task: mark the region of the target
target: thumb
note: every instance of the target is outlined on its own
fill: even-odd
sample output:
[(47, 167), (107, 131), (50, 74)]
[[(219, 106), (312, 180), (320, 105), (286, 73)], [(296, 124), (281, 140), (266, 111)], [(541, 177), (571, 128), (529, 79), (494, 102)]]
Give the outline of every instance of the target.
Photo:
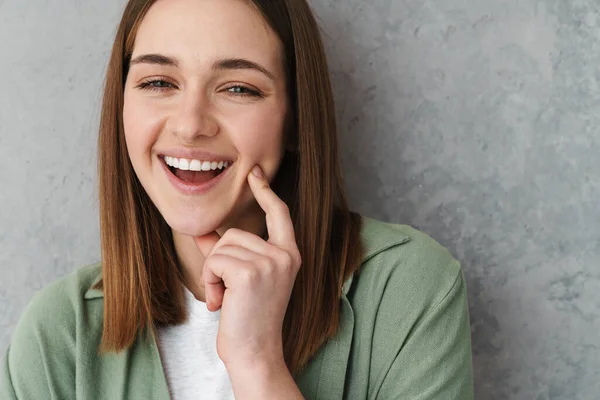
[(196, 245), (202, 254), (204, 258), (207, 258), (217, 243), (220, 239), (220, 237), (216, 231), (212, 232), (202, 236), (198, 236), (194, 237), (194, 241)]

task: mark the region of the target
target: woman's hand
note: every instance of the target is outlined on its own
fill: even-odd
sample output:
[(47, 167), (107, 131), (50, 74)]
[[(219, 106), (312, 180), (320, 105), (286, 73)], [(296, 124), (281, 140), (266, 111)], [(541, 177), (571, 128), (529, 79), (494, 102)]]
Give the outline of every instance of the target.
[(259, 205), (266, 212), (267, 241), (254, 234), (239, 229), (229, 228), (221, 238), (216, 232), (193, 239), (205, 258), (202, 275), (204, 283), (206, 303), (209, 310), (214, 311), (221, 309), (220, 325), (217, 340), (217, 353), (229, 370), (273, 366), (280, 369), (285, 366), (283, 359), (282, 328), (284, 318), (296, 276), (301, 264), (301, 258), (295, 239), (294, 229), (288, 207), (271, 189), (258, 166), (259, 178), (251, 172), (248, 176), (249, 185)]

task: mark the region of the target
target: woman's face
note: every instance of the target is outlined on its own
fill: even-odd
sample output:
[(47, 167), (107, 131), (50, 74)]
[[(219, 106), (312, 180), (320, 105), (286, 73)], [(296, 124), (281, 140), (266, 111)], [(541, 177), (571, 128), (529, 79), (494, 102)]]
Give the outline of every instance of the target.
[[(269, 180), (273, 179), (284, 153), (284, 130), (288, 108), (282, 44), (258, 12), (240, 0), (158, 0), (150, 9), (140, 25), (125, 86), (123, 118), (128, 151), (135, 173), (151, 199), (173, 230), (184, 235), (201, 235), (219, 228), (244, 225), (244, 221), (260, 212), (247, 183), (247, 175), (255, 164), (259, 164)], [(209, 171), (185, 171), (187, 163), (191, 169), (217, 168)]]

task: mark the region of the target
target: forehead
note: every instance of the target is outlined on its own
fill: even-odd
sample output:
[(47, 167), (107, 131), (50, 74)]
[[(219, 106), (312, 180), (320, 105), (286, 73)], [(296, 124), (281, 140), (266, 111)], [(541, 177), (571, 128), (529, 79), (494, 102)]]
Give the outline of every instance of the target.
[(163, 53), (175, 56), (184, 63), (192, 62), (211, 61), (216, 58), (241, 57), (275, 66), (282, 63), (283, 50), (279, 39), (259, 13), (252, 5), (243, 0), (159, 0), (150, 8), (140, 25), (135, 40), (133, 55), (147, 53)]

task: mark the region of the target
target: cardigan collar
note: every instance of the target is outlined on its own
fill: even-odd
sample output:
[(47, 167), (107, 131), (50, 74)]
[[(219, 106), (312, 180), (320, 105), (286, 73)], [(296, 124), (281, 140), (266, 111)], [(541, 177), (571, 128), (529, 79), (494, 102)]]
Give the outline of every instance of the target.
[[(395, 225), (389, 224), (383, 224), (368, 217), (362, 217), (363, 227), (362, 225), (361, 235), (363, 246), (363, 256), (361, 262), (363, 264), (376, 255), (389, 248), (408, 242), (410, 239), (406, 234), (398, 230)], [(89, 300), (103, 297), (103, 293), (101, 290), (92, 288), (101, 280), (101, 272), (96, 278), (93, 285), (85, 292), (84, 299)], [(342, 289), (343, 294), (347, 295), (351, 287), (353, 280), (353, 276), (350, 276), (345, 282)]]
[[(345, 377), (354, 334), (355, 315), (348, 295), (353, 279), (352, 275), (344, 284), (341, 299), (340, 329), (315, 358), (314, 371), (318, 374), (314, 382), (317, 382), (315, 400), (325, 400), (343, 397), (344, 393), (345, 379), (330, 379), (326, 372), (335, 370)], [(363, 264), (378, 254), (392, 247), (408, 242), (410, 238), (395, 225), (382, 223), (363, 217), (363, 228), (361, 232), (363, 247)], [(146, 350), (151, 351), (154, 367), (156, 390), (160, 399), (168, 399), (168, 391), (166, 387), (166, 382), (157, 347), (154, 337), (153, 342)], [(90, 288), (85, 294), (85, 299), (103, 298), (103, 291)], [(302, 376), (298, 376), (298, 384), (301, 385), (303, 381)], [(95, 283), (101, 279), (101, 274), (95, 279)]]

